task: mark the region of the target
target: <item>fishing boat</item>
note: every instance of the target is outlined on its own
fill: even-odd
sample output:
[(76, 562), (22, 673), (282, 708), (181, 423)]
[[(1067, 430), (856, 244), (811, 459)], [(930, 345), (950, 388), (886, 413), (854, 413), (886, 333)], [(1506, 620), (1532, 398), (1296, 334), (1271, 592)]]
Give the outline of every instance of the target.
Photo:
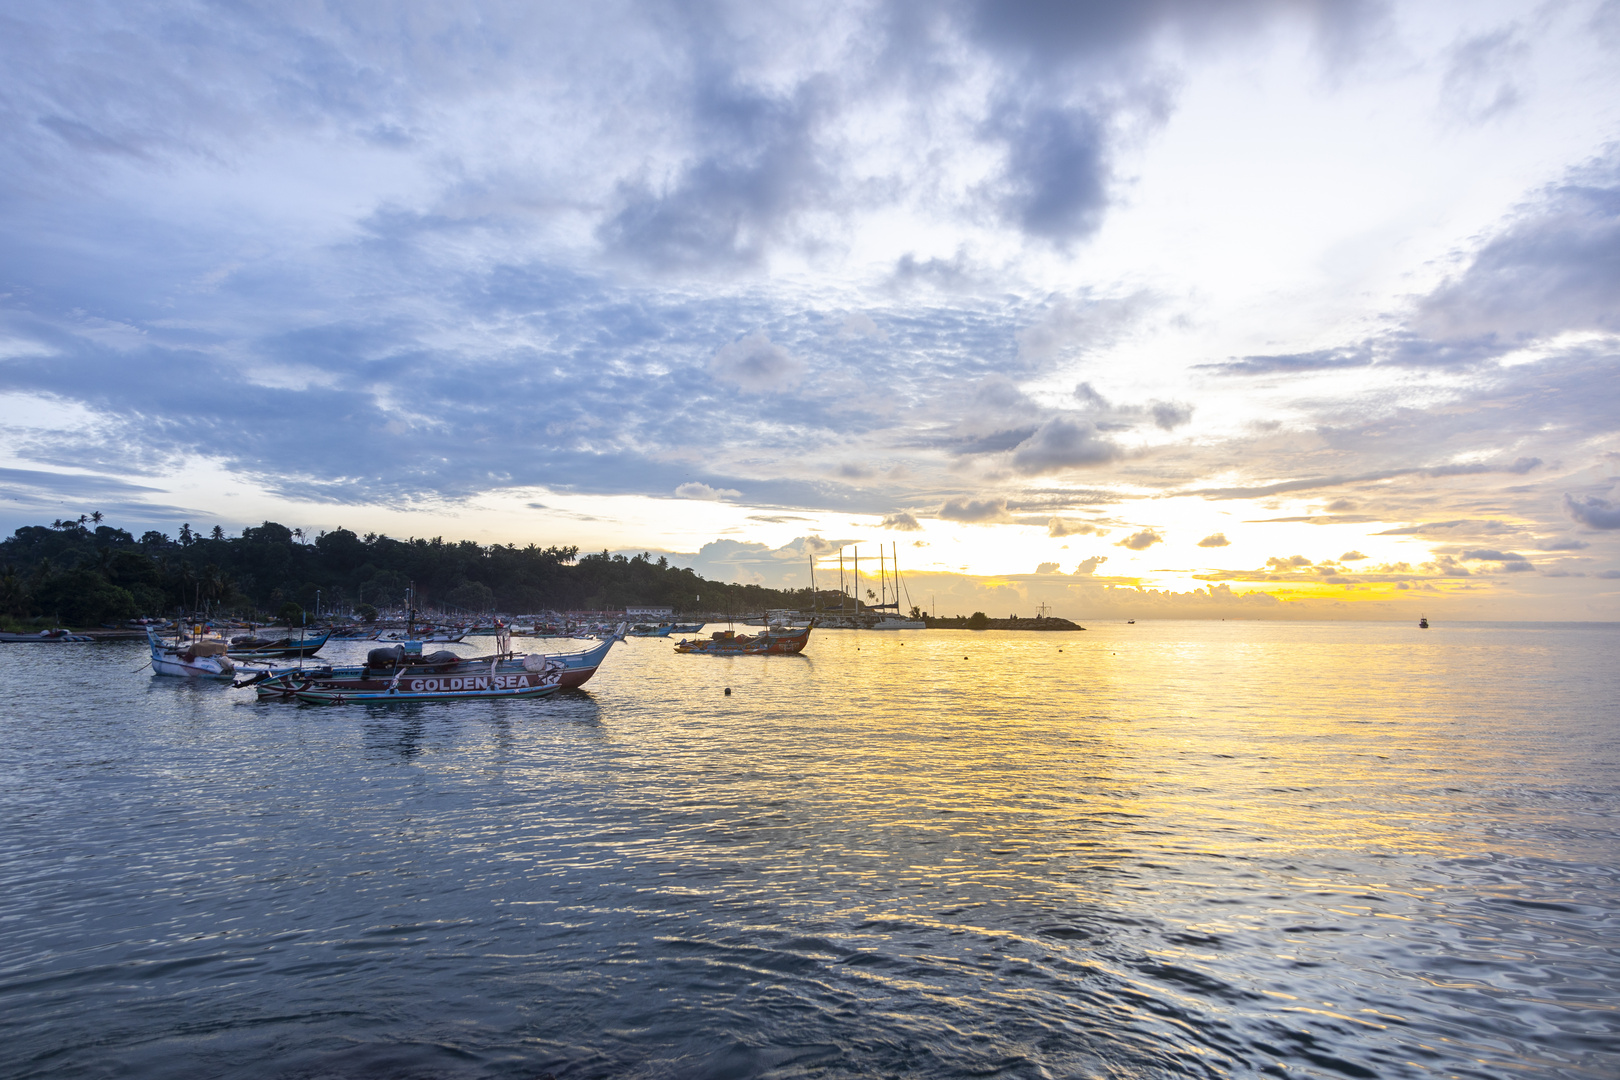
[(327, 643), (332, 634), (327, 633), (316, 636), (283, 637), (272, 639), (249, 635), (233, 637), (230, 641), (227, 652), (236, 661), (248, 661), (290, 659), (313, 656)]
[(700, 633), (704, 624), (700, 622), (695, 624), (672, 624), (671, 629), (671, 633), (686, 634)]
[(669, 637), (675, 628), (671, 624), (656, 626), (643, 624), (632, 627), (628, 632), (628, 636), (647, 637)]
[(461, 662), (440, 671), (421, 670), (417, 665), (400, 665), (390, 674), (381, 670), (369, 670), (360, 678), (297, 678), (291, 692), (299, 701), (311, 704), (380, 703), (474, 699), (528, 699), (556, 693), (562, 686), (563, 668), (537, 653), (516, 661), (498, 656), (490, 658), (488, 664)]
[[(494, 675), (502, 676), (534, 671), (534, 664), (543, 659), (547, 670), (558, 671), (558, 689), (566, 690), (580, 687), (594, 675), (614, 644), (623, 635), (615, 635), (588, 649), (564, 654), (516, 654), (503, 651), (492, 655), (465, 657), (443, 650), (423, 655), (420, 642), (405, 642), (391, 648), (371, 650), (364, 665), (329, 668), (317, 677), (322, 680), (367, 682), (380, 678), (391, 680), (397, 675), (410, 679), (428, 678), (449, 679), (490, 674), (491, 663), (495, 661)], [(297, 697), (302, 684), (313, 681), (306, 672), (284, 671), (272, 677), (252, 680), (256, 693), (263, 699), (289, 699)]]
[(1420, 617), (1419, 628), (1428, 629), (1430, 624), (1425, 615), (1424, 617)]
[(189, 638), (181, 637), (172, 642), (164, 642), (148, 627), (147, 634), (151, 656), (150, 662), (154, 673), (159, 675), (234, 681), (236, 674), (236, 665), (227, 652), (228, 646), (225, 641), (204, 639), (200, 635)]
[(709, 639), (684, 639), (675, 645), (675, 651), (682, 653), (697, 653), (711, 655), (789, 655), (801, 653), (805, 647), (813, 624), (797, 628), (778, 625), (767, 627), (759, 635), (739, 635), (733, 630), (715, 632)]
[(88, 635), (76, 634), (62, 628), (53, 628), (31, 633), (0, 633), (0, 642), (21, 643), (50, 643), (89, 642), (96, 639)]

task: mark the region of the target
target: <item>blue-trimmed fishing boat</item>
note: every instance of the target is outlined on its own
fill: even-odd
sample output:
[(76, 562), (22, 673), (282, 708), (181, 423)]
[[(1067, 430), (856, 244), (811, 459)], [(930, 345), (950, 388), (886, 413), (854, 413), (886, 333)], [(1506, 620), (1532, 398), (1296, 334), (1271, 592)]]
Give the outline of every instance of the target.
[[(260, 698), (289, 700), (300, 696), (300, 690), (313, 689), (316, 682), (368, 682), (381, 679), (389, 683), (397, 676), (403, 679), (453, 679), (491, 675), (504, 676), (536, 672), (536, 664), (544, 663), (544, 671), (558, 671), (558, 689), (574, 689), (589, 681), (621, 635), (617, 633), (589, 649), (563, 654), (520, 654), (503, 652), (485, 656), (463, 657), (443, 650), (423, 656), (420, 642), (403, 643), (390, 649), (373, 649), (364, 665), (329, 668), (317, 674), (288, 671), (250, 681)], [(397, 690), (388, 700), (400, 700)], [(464, 692), (449, 696), (468, 696)]]

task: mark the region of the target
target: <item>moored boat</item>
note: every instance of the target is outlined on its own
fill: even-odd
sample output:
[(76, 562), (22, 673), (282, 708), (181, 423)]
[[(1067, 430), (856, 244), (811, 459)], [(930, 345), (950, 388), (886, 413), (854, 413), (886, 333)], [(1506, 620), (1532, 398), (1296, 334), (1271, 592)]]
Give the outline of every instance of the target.
[[(313, 704), (386, 703), (472, 699), (525, 699), (550, 695), (562, 687), (563, 669), (540, 655), (524, 657), (515, 671), (498, 657), (483, 665), (456, 664), (456, 671), (414, 671), (403, 665), (389, 677), (382, 671), (367, 672), (367, 677), (351, 679), (297, 679), (291, 693), (301, 702)], [(482, 670), (462, 670), (477, 667)]]
[[(365, 682), (377, 679), (450, 679), (493, 675), (504, 676), (535, 671), (534, 664), (543, 661), (546, 669), (558, 672), (557, 689), (567, 690), (580, 687), (593, 676), (619, 637), (615, 635), (588, 649), (564, 654), (526, 654), (502, 653), (464, 658), (445, 650), (422, 656), (419, 642), (402, 644), (390, 649), (373, 649), (365, 665), (332, 668), (318, 677), (324, 681), (348, 681)], [(311, 679), (293, 670), (257, 682), (254, 688), (261, 698), (288, 699), (299, 697), (299, 687)], [(416, 645), (415, 651), (407, 651), (410, 644)], [(397, 692), (389, 699), (400, 700)]]
[(53, 628), (31, 633), (0, 633), (0, 642), (19, 643), (48, 643), (89, 642), (95, 640), (92, 636), (73, 633), (63, 628)]
[(149, 627), (147, 633), (153, 671), (159, 675), (230, 681), (235, 680), (236, 670), (235, 663), (227, 653), (227, 643), (220, 640), (210, 640), (199, 637), (178, 639), (171, 643), (162, 642)]
[(227, 649), (228, 654), (237, 661), (252, 661), (282, 659), (292, 659), (313, 656), (327, 643), (332, 634), (327, 633), (316, 636), (283, 637), (271, 639), (250, 635), (244, 635), (232, 638)]
[(715, 632), (709, 639), (680, 640), (675, 646), (676, 652), (715, 655), (789, 655), (801, 653), (805, 647), (813, 624), (797, 628), (779, 625), (768, 627), (757, 635), (739, 635), (733, 630)]

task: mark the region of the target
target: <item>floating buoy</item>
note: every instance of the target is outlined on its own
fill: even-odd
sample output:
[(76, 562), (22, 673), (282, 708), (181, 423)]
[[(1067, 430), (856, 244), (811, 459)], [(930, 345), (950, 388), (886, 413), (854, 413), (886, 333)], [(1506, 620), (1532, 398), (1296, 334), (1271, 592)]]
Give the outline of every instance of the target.
[(724, 696), (731, 696), (732, 692), (731, 687), (726, 687), (724, 690)]

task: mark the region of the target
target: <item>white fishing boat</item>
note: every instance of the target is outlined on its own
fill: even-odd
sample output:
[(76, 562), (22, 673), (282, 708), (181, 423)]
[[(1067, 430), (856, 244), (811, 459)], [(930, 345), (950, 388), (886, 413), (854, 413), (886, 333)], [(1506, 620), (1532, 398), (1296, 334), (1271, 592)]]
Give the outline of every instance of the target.
[(227, 654), (228, 643), (222, 640), (210, 640), (199, 637), (179, 638), (173, 642), (164, 642), (148, 627), (147, 634), (151, 655), (151, 665), (155, 674), (226, 681), (234, 681), (236, 674), (236, 664)]

